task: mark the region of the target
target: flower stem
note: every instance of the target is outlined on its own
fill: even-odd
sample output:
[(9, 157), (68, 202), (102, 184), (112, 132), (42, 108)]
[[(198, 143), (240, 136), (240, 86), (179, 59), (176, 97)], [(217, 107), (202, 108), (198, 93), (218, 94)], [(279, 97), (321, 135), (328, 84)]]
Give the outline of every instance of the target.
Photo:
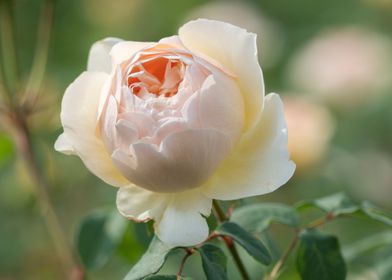
[[(244, 280), (249, 280), (250, 278), (242, 261), (234, 244), (234, 243), (231, 238), (225, 237), (223, 239), (239, 271), (243, 279)], [(222, 209), (219, 204), (216, 200), (213, 200), (213, 207), (215, 215), (217, 219), (220, 223), (222, 223), (228, 220), (227, 216)]]
[(25, 119), (23, 115), (18, 114), (15, 124), (17, 130), (16, 137), (16, 142), (18, 150), (25, 162), (31, 175), (35, 182), (34, 183), (35, 190), (38, 203), (41, 209), (42, 215), (47, 227), (56, 247), (57, 253), (61, 261), (64, 270), (67, 275), (67, 279), (80, 280), (84, 278), (83, 270), (76, 260), (74, 256), (72, 248), (68, 242), (62, 229), (55, 211), (47, 191), (49, 187), (48, 183), (45, 178), (40, 169), (36, 158), (33, 151), (33, 147), (30, 132)]
[(188, 258), (194, 253), (194, 249), (191, 249), (187, 248), (185, 249), (186, 253), (183, 258), (180, 265), (179, 272), (178, 270), (176, 277), (177, 275), (177, 279), (180, 279), (182, 275), (185, 264)]

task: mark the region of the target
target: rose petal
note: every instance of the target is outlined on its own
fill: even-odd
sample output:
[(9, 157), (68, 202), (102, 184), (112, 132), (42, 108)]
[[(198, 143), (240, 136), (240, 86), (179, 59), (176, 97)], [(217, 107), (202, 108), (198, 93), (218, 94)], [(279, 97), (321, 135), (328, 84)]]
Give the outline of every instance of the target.
[(236, 140), (238, 139), (242, 130), (244, 119), (244, 107), (239, 88), (230, 78), (224, 77), (220, 74), (216, 73), (214, 75), (210, 75), (205, 81), (198, 94), (195, 94), (183, 108), (183, 113), (187, 121), (194, 127), (213, 128), (218, 130), (230, 136), (231, 139)]
[(182, 191), (201, 186), (211, 175), (219, 164), (227, 155), (231, 149), (231, 141), (229, 137), (218, 131), (210, 129), (192, 129), (171, 134), (163, 140), (159, 149), (154, 144), (144, 143), (137, 143), (132, 145), (131, 155), (129, 155), (118, 149), (112, 155), (113, 162), (126, 178), (138, 186), (157, 192), (165, 193)]
[(164, 195), (152, 192), (138, 187), (133, 185), (122, 187), (118, 190), (116, 202), (119, 212), (124, 216), (139, 222), (148, 220), (153, 219), (158, 219), (161, 217), (165, 207), (167, 203)]
[(187, 23), (179, 29), (179, 36), (184, 45), (189, 49), (208, 60), (209, 57), (217, 61), (236, 75), (244, 100), (246, 116), (245, 129), (247, 130), (253, 127), (258, 121), (261, 115), (263, 104), (264, 86), (262, 73), (258, 62), (256, 40), (256, 35), (245, 30), (230, 24), (222, 22), (204, 19), (199, 19)]
[(135, 53), (143, 49), (151, 46), (157, 43), (145, 42), (124, 41), (115, 45), (110, 52), (110, 55), (114, 64), (120, 64), (126, 60), (130, 59)]
[(208, 226), (204, 216), (210, 216), (212, 200), (202, 195), (197, 189), (176, 194), (167, 194), (155, 193), (132, 185), (124, 187), (121, 187), (117, 194), (117, 207), (120, 213), (126, 217), (140, 222), (155, 219), (155, 227), (157, 236), (164, 242), (176, 246), (189, 246), (201, 243), (208, 237)]
[(208, 225), (205, 219), (202, 215), (207, 216), (210, 214), (212, 200), (200, 194), (196, 191), (189, 191), (176, 195), (172, 195), (168, 204), (162, 216), (160, 221), (158, 221), (155, 228), (157, 236), (164, 242), (176, 246), (191, 246), (202, 242), (207, 239), (209, 231), (208, 229)]
[(61, 117), (61, 121), (64, 128), (64, 132), (59, 138), (55, 145), (56, 150), (67, 153), (71, 150), (80, 157), (88, 169), (97, 176), (109, 184), (116, 186), (122, 186), (130, 183), (114, 168), (110, 157), (106, 151), (103, 142), (97, 138), (95, 133), (96, 127), (98, 103), (101, 89), (108, 75), (103, 73), (95, 72), (83, 72), (67, 89), (62, 100)]
[(55, 150), (65, 154), (68, 155), (74, 155), (75, 153), (75, 152), (71, 144), (70, 145), (70, 141), (65, 133), (62, 133), (57, 139), (55, 143)]
[(106, 38), (93, 44), (90, 50), (88, 59), (87, 68), (88, 71), (94, 71), (101, 72), (110, 73), (112, 69), (112, 65), (111, 58), (109, 54), (110, 51), (114, 45), (122, 41), (121, 39), (115, 38)]
[(184, 46), (181, 41), (178, 35), (173, 35), (175, 36), (166, 37), (159, 40), (159, 43), (164, 44), (170, 45), (180, 49), (184, 49)]
[(237, 147), (230, 156), (219, 168), (212, 179), (208, 182), (204, 188), (203, 193), (209, 197), (214, 199), (229, 200), (264, 194), (274, 191), (288, 181), (293, 174), (295, 169), (295, 164), (290, 160), (287, 145), (287, 131), (284, 116), (283, 105), (278, 95), (274, 94), (269, 94), (265, 100), (265, 106), (261, 120), (255, 128), (241, 139)]
[(155, 131), (154, 136), (154, 141), (157, 143), (161, 143), (163, 139), (173, 133), (183, 131), (189, 129), (190, 129), (189, 125), (187, 122), (180, 118), (171, 118), (166, 121)]

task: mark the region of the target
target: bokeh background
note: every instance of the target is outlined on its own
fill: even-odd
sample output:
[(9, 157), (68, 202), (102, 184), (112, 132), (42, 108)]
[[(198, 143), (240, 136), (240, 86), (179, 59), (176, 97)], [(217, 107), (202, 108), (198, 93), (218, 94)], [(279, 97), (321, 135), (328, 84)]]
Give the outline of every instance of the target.
[[(95, 41), (107, 37), (116, 37), (137, 41), (156, 41), (163, 37), (176, 34), (179, 27), (188, 20), (202, 17), (230, 22), (258, 34), (259, 55), (265, 78), (266, 91), (280, 93), (284, 100), (289, 132), (290, 151), (299, 168), (291, 181), (273, 194), (249, 199), (244, 202), (267, 201), (293, 204), (300, 200), (318, 197), (344, 190), (358, 202), (365, 199), (385, 209), (392, 210), (392, 0), (318, 0), (274, 1), (252, 0), (233, 1), (181, 0), (56, 0), (53, 29), (50, 43), (47, 69), (36, 112), (31, 118), (34, 145), (43, 169), (51, 185), (49, 193), (68, 239), (73, 242), (79, 223), (85, 215), (99, 209), (114, 209), (116, 189), (106, 185), (89, 173), (78, 158), (65, 156), (54, 151), (53, 144), (61, 129), (59, 114), (61, 98), (65, 89), (86, 67), (89, 48)], [(35, 198), (32, 180), (17, 152), (13, 140), (4, 123), (0, 123), (0, 279), (63, 279), (63, 274), (49, 235), (44, 224)], [(36, 34), (43, 0), (13, 0), (12, 4), (19, 67), (24, 78), (31, 65), (37, 38)], [(112, 259), (103, 267), (88, 272), (88, 279), (120, 279), (139, 258), (145, 250), (150, 233), (141, 227), (131, 225)], [(339, 236), (344, 250), (372, 234), (382, 234), (389, 229), (375, 222), (357, 220), (341, 220), (327, 225), (325, 229)], [(371, 260), (361, 259), (359, 263), (349, 263), (350, 279), (381, 279), (377, 258), (372, 256)], [(276, 251), (284, 249), (291, 236), (284, 227), (274, 226), (270, 232), (277, 244)], [(198, 279), (203, 279), (199, 258), (192, 257), (184, 272)], [(163, 270), (177, 272), (179, 257), (174, 255)], [(281, 279), (299, 279), (292, 266), (284, 271)], [(248, 259), (247, 264), (257, 280), (260, 270)], [(392, 256), (391, 246), (377, 257)], [(236, 273), (231, 265), (229, 269), (236, 280)]]

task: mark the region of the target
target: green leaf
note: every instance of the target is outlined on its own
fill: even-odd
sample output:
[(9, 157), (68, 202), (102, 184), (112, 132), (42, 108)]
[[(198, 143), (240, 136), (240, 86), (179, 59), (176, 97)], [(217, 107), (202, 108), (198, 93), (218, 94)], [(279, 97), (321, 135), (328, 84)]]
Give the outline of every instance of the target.
[(251, 232), (255, 232), (260, 233), (267, 229), (272, 222), (276, 222), (290, 226), (295, 227), (299, 225), (299, 217), (294, 208), (291, 207), (284, 204), (274, 203), (264, 203), (258, 204), (248, 205), (235, 209), (230, 219), (232, 221), (238, 224), (247, 230)]
[(268, 265), (271, 263), (271, 257), (268, 249), (264, 246), (260, 240), (256, 238), (244, 229), (235, 223), (231, 222), (225, 222), (219, 226), (216, 230), (217, 233), (222, 235), (231, 237), (240, 245), (252, 256), (258, 261), (263, 264)]
[(392, 226), (392, 218), (391, 214), (389, 214), (366, 201), (365, 201), (360, 204), (354, 203), (346, 194), (342, 193), (339, 193), (311, 201), (305, 201), (301, 202), (296, 205), (296, 210), (301, 211), (314, 207), (326, 212), (331, 213), (335, 216), (350, 214), (355, 216), (366, 217), (383, 223), (389, 226)]
[(165, 262), (168, 254), (174, 247), (164, 243), (156, 237), (154, 237), (151, 242), (146, 252), (139, 261), (131, 270), (126, 276), (123, 280), (130, 280), (143, 279), (148, 276), (152, 275), (158, 272), (161, 268)]
[(315, 207), (326, 212), (334, 214), (336, 216), (344, 214), (350, 214), (355, 212), (359, 210), (360, 206), (352, 201), (345, 193), (336, 193), (336, 194), (310, 201), (305, 201), (301, 202), (296, 205), (297, 210), (301, 211), (313, 207)]
[(365, 201), (365, 202), (362, 203), (361, 208), (362, 212), (367, 216), (372, 219), (383, 223), (389, 226), (392, 226), (392, 216), (389, 214), (378, 208), (370, 203)]
[(377, 275), (379, 278), (379, 280), (388, 280), (392, 279), (392, 255), (384, 257), (381, 261), (380, 259), (376, 267), (376, 271)]
[[(175, 275), (153, 275), (151, 276), (149, 276), (142, 279), (146, 280), (178, 280), (177, 276)], [(179, 279), (183, 279), (182, 277)]]
[(180, 276), (172, 275), (151, 275), (153, 276), (149, 276), (142, 279), (145, 280), (190, 280), (193, 278)]
[(82, 221), (77, 234), (76, 239), (77, 248), (82, 261), (86, 268), (90, 270), (98, 268), (102, 266), (110, 259), (121, 240), (126, 227), (127, 220), (120, 216), (117, 212), (105, 212), (101, 211), (89, 215)]
[(153, 275), (149, 276), (145, 277), (147, 278), (143, 278), (143, 280), (192, 280), (192, 278), (188, 277), (179, 276), (175, 275)]
[(362, 239), (354, 242), (349, 245), (344, 246), (342, 250), (345, 258), (346, 262), (352, 264), (356, 262), (363, 264), (362, 261), (363, 258), (369, 258), (374, 259), (374, 251), (381, 249), (386, 248), (392, 244), (392, 231), (384, 231), (382, 232), (378, 232)]
[(135, 232), (135, 226), (139, 224), (135, 223), (128, 223), (123, 235), (122, 239), (117, 248), (116, 254), (124, 258), (130, 263), (136, 263), (144, 252), (148, 246), (148, 244), (144, 247), (141, 242), (137, 239)]
[(7, 135), (1, 134), (0, 135), (0, 167), (7, 163), (7, 162), (12, 156), (14, 152), (13, 142), (12, 141)]
[(197, 250), (201, 253), (202, 263), (203, 269), (208, 280), (223, 280), (227, 279), (226, 271), (226, 267), (227, 261), (226, 257), (222, 250), (218, 247), (214, 245), (210, 244), (206, 244)]
[(300, 234), (300, 242), (296, 262), (298, 271), (301, 276), (301, 279), (308, 280), (312, 280), (316, 279), (321, 280), (345, 280), (347, 271), (345, 263), (340, 251), (339, 243), (336, 237), (329, 235), (322, 234), (315, 230), (307, 230)]

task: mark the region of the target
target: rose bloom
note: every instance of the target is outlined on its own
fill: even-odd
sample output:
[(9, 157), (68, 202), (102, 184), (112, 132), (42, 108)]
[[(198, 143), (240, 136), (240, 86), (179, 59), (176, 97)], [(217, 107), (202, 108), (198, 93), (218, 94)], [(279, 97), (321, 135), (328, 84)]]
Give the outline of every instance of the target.
[(307, 171), (311, 170), (320, 163), (328, 149), (335, 129), (334, 123), (331, 114), (326, 107), (314, 102), (303, 96), (287, 96), (283, 98), (285, 106), (285, 115), (287, 122), (287, 126), (290, 132), (288, 141), (288, 145), (291, 157), (296, 163), (297, 167), (297, 171)]
[(294, 57), (290, 64), (289, 71), (290, 78), (301, 91), (305, 91), (313, 94), (321, 99), (329, 102), (337, 107), (348, 108), (368, 103), (370, 101), (374, 100), (377, 95), (384, 92), (391, 84), (390, 74), (392, 69), (391, 60), (391, 53), (392, 49), (389, 39), (382, 35), (363, 28), (353, 26), (330, 30), (321, 33), (304, 46)]
[(133, 42), (107, 38), (94, 44), (90, 52), (87, 71), (83, 73), (67, 88), (62, 101), (61, 117), (64, 133), (56, 140), (55, 149), (66, 154), (74, 154), (80, 157), (89, 170), (107, 183), (118, 187), (117, 206), (122, 215), (132, 220), (141, 221), (155, 220), (155, 232), (162, 241), (174, 245), (188, 246), (203, 242), (208, 236), (208, 226), (205, 218), (211, 213), (212, 199), (231, 200), (272, 192), (285, 183), (293, 174), (296, 165), (289, 159), (287, 147), (287, 134), (282, 103), (278, 95), (272, 94), (265, 97), (262, 73), (258, 61), (255, 35), (235, 26), (222, 22), (200, 19), (186, 24), (180, 28), (179, 35), (162, 39), (156, 43)]

